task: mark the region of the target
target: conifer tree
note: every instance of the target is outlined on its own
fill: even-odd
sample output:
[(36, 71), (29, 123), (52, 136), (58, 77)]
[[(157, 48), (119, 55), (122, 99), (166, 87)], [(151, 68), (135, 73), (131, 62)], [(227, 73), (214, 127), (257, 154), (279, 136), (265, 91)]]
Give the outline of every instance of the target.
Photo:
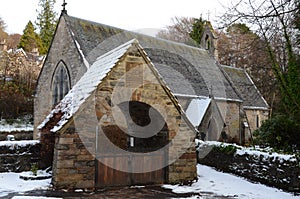
[(194, 22), (192, 28), (193, 28), (191, 32), (189, 33), (190, 37), (194, 40), (199, 44), (201, 43), (201, 39), (204, 31), (205, 25), (206, 23), (210, 23), (209, 24), (211, 23), (207, 21), (202, 19), (202, 17), (198, 18), (200, 19), (194, 19)]
[(20, 42), (18, 46), (19, 48), (23, 48), (25, 51), (30, 52), (35, 48), (38, 48), (40, 52), (43, 50), (43, 49), (40, 37), (39, 36), (35, 31), (35, 28), (32, 22), (30, 21), (29, 21), (26, 26), (24, 30), (23, 29), (23, 34), (21, 38)]
[(38, 11), (38, 14), (36, 24), (39, 30), (39, 34), (42, 41), (43, 47), (41, 50), (41, 54), (46, 54), (51, 43), (53, 35), (54, 34), (57, 22), (56, 15), (57, 15), (55, 11), (54, 10), (54, 5), (56, 1), (57, 0), (39, 0), (40, 11)]

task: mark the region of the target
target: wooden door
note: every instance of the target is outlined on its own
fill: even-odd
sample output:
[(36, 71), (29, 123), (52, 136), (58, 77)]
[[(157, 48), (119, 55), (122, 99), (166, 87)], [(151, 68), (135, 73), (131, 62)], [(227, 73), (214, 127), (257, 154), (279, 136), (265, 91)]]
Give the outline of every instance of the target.
[[(132, 163), (135, 162), (135, 163), (139, 162), (141, 167), (157, 167), (157, 165), (162, 165), (162, 168), (165, 163), (165, 159), (164, 155), (160, 154), (155, 154), (158, 156), (153, 159), (153, 155), (150, 156), (144, 155), (124, 156), (124, 154), (114, 154), (114, 155), (103, 157), (98, 157), (101, 159), (98, 162), (96, 169), (96, 183), (97, 187), (114, 186), (138, 185), (155, 184), (161, 184), (165, 182), (166, 176), (166, 170), (167, 169), (163, 168), (149, 172), (139, 173), (131, 173), (130, 170), (134, 170)], [(117, 164), (122, 164), (122, 169), (128, 169), (129, 172), (120, 171), (107, 165), (115, 165)]]
[[(116, 152), (108, 145), (101, 143), (102, 137), (98, 137), (99, 149), (98, 147), (97, 156), (98, 162), (96, 166), (96, 187), (115, 186), (134, 185), (157, 184), (161, 184), (165, 182), (166, 176), (166, 171), (165, 166), (168, 160), (168, 150), (159, 150), (168, 143), (168, 129), (166, 124), (161, 130), (161, 131), (153, 136), (145, 138), (134, 137), (124, 132), (116, 126), (107, 126), (102, 128), (106, 136), (113, 145), (127, 152), (125, 153)], [(145, 104), (134, 104), (130, 114), (130, 116), (135, 123), (142, 126), (144, 123), (149, 121), (147, 118), (147, 108), (149, 111), (149, 105), (145, 107)], [(114, 168), (120, 168), (121, 165), (122, 171)], [(141, 171), (148, 171), (146, 172), (139, 172)]]

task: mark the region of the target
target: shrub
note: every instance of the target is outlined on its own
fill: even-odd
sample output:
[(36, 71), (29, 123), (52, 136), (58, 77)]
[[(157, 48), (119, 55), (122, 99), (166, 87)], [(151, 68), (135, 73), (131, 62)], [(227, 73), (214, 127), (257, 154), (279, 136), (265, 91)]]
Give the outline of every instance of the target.
[(262, 126), (252, 134), (255, 136), (254, 143), (263, 146), (268, 146), (273, 148), (277, 150), (282, 150), (286, 152), (294, 152), (300, 149), (300, 122), (294, 118), (288, 117), (284, 115), (277, 115), (263, 122)]
[(38, 164), (37, 163), (33, 163), (31, 166), (31, 171), (35, 177), (36, 175), (37, 177), (38, 168)]
[(219, 146), (214, 146), (214, 148), (212, 148), (216, 151), (218, 151), (231, 155), (229, 154), (234, 154), (237, 150), (239, 148), (233, 145), (229, 145), (223, 146), (225, 145), (221, 145)]

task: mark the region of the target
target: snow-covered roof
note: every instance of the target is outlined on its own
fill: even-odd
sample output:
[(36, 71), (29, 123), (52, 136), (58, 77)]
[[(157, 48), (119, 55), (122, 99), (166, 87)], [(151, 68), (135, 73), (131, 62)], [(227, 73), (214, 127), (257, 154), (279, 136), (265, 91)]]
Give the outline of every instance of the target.
[(11, 53), (15, 53), (17, 54), (22, 53), (26, 58), (27, 56), (27, 55), (25, 51), (24, 52), (23, 48), (19, 48), (17, 49), (10, 49), (6, 52)]
[(134, 43), (139, 43), (134, 39), (106, 53), (98, 58), (81, 78), (76, 84), (62, 100), (51, 112), (44, 121), (43, 123), (38, 126), (38, 130), (39, 129), (43, 128), (50, 119), (56, 113), (62, 112), (62, 116), (59, 122), (51, 130), (51, 132), (55, 132), (62, 128), (63, 125), (67, 123), (70, 118), (76, 113), (79, 108), (86, 100), (102, 81), (125, 53)]
[(198, 127), (200, 125), (203, 118), (211, 102), (211, 99), (209, 98), (202, 98), (198, 97), (200, 98), (196, 98), (191, 101), (186, 111), (186, 114), (188, 118), (193, 125), (194, 127)]

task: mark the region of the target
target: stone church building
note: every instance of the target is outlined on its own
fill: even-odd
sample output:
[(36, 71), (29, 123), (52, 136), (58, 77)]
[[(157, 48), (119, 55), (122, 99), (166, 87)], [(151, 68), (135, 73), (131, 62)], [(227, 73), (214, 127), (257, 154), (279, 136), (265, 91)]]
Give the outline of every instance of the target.
[[(89, 188), (140, 184), (185, 183), (196, 179), (196, 157), (194, 140), (197, 136), (207, 140), (218, 140), (243, 144), (251, 140), (251, 132), (259, 126), (261, 122), (268, 117), (268, 106), (248, 75), (244, 70), (220, 65), (212, 55), (212, 48), (216, 45), (207, 45), (202, 48), (198, 48), (136, 33), (70, 16), (63, 10), (52, 43), (39, 77), (35, 100), (34, 121), (35, 126), (34, 137), (41, 140), (43, 166), (52, 166), (53, 172), (52, 182), (55, 188)], [(213, 43), (215, 39), (210, 31), (205, 31), (204, 43)]]

